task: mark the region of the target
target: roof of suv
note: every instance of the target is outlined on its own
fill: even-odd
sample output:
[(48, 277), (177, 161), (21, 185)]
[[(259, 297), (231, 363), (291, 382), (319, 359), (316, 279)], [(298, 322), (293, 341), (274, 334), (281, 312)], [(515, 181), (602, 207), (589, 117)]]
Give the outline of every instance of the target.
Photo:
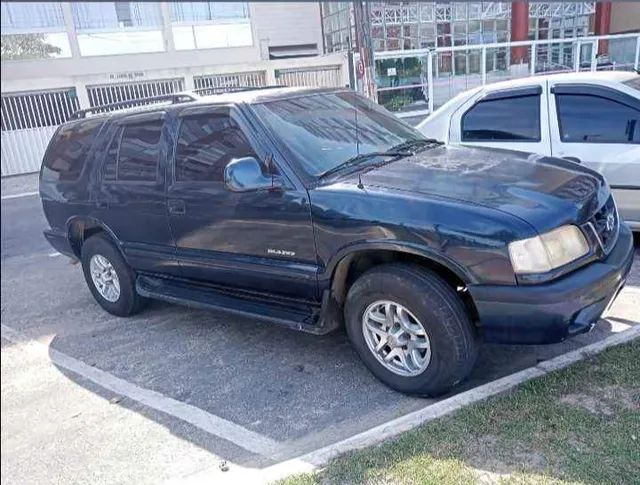
[[(180, 109), (189, 106), (193, 106), (213, 104), (253, 104), (291, 98), (302, 95), (306, 95), (318, 93), (342, 91), (345, 88), (320, 88), (298, 87), (275, 87), (271, 88), (258, 88), (254, 90), (241, 91), (202, 96), (190, 92), (174, 93), (177, 95), (182, 94), (195, 96), (196, 100), (177, 103), (162, 102), (123, 108), (112, 111), (99, 113), (93, 113), (86, 117), (94, 119), (98, 117), (113, 118), (119, 118), (134, 114), (138, 114), (160, 110)], [(101, 108), (97, 105), (96, 109)]]

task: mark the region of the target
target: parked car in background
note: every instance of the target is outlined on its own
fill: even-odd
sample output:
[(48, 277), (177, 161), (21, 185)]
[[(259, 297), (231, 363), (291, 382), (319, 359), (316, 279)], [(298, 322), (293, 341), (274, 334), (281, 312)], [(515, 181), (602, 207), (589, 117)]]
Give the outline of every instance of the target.
[(455, 97), (418, 125), (417, 129), (427, 136), (447, 143), (517, 150), (568, 159), (593, 169), (604, 175), (611, 187), (622, 218), (636, 231), (640, 231), (640, 75), (632, 72), (590, 72), (540, 76), (502, 82), (472, 89)]
[(474, 366), (480, 341), (532, 344), (557, 342), (590, 329), (624, 284), (634, 258), (631, 232), (619, 219), (608, 185), (600, 175), (580, 165), (552, 158), (541, 160), (513, 151), (446, 146), (428, 139), (383, 108), (351, 91), (280, 88), (199, 98), (183, 95), (165, 97), (173, 102), (92, 115), (62, 125), (54, 135), (44, 157), (40, 178), (40, 195), (48, 224), (44, 235), (57, 251), (81, 261), (85, 279), (96, 301), (109, 313), (128, 317), (141, 309), (147, 297), (236, 313), (318, 335), (344, 324), (353, 346), (372, 373), (395, 390), (422, 395), (440, 395), (465, 378)]

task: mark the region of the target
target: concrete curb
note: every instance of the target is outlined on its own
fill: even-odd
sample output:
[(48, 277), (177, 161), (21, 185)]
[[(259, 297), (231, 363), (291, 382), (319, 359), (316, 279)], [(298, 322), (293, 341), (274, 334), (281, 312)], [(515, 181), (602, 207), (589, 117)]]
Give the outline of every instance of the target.
[(344, 440), (264, 469), (260, 473), (261, 478), (266, 482), (277, 480), (294, 474), (314, 471), (325, 465), (332, 459), (347, 452), (371, 446), (415, 428), (427, 422), (449, 414), (471, 404), (481, 401), (511, 389), (531, 379), (546, 375), (597, 354), (608, 348), (632, 341), (640, 336), (640, 324), (600, 341), (540, 363), (537, 365), (461, 393), (358, 434)]
[(40, 193), (37, 191), (33, 191), (31, 192), (25, 192), (11, 195), (3, 196), (2, 195), (1, 200), (7, 200), (25, 197), (38, 195)]

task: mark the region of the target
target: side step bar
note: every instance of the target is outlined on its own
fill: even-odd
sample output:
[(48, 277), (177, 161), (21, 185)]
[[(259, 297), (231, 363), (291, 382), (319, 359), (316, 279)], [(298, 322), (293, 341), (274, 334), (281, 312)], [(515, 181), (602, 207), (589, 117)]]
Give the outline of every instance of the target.
[(272, 298), (268, 300), (249, 293), (232, 292), (205, 285), (194, 284), (186, 281), (145, 275), (138, 275), (136, 282), (136, 290), (141, 296), (193, 307), (212, 310), (220, 310), (244, 316), (271, 322), (279, 325), (313, 334), (324, 334), (334, 329), (320, 323), (320, 306), (303, 303), (282, 299)]

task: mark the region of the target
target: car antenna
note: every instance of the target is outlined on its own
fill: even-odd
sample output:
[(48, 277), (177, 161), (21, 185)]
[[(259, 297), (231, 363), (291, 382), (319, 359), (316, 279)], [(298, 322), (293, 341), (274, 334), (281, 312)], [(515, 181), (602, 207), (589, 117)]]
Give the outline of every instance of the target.
[[(357, 107), (358, 97), (356, 94), (355, 99), (355, 119), (356, 141), (356, 154), (359, 155), (359, 141), (358, 118), (358, 114)], [(364, 185), (363, 185), (360, 172), (358, 172), (358, 181), (357, 188), (360, 189), (364, 189)]]
[(272, 187), (273, 189), (274, 183), (274, 174), (273, 155), (269, 153), (266, 158), (266, 163), (268, 172), (271, 177)]

